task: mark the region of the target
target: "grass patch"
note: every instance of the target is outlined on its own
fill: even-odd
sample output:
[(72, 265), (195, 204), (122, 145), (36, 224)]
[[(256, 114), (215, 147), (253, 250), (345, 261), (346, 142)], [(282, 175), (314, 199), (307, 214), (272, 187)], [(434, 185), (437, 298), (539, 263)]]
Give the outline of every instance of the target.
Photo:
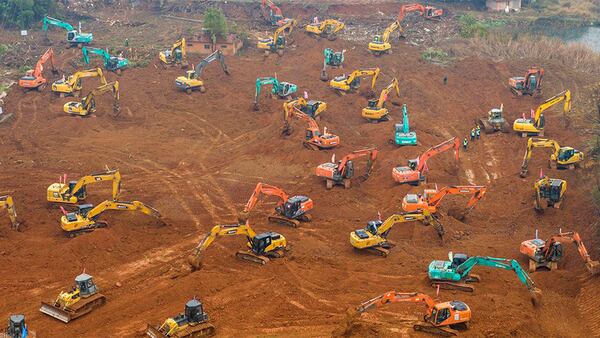
[(8, 52), (9, 50), (9, 45), (5, 44), (0, 44), (0, 56), (2, 56)]
[(479, 20), (470, 14), (465, 14), (458, 17), (459, 24), (459, 30), (461, 37), (465, 38), (482, 37), (487, 36), (490, 30), (490, 29), (504, 26), (508, 24), (508, 20), (502, 19), (487, 18), (483, 20)]
[(446, 52), (442, 50), (430, 47), (421, 52), (421, 53), (420, 57), (423, 61), (440, 64), (447, 64), (451, 62), (452, 61), (452, 57)]

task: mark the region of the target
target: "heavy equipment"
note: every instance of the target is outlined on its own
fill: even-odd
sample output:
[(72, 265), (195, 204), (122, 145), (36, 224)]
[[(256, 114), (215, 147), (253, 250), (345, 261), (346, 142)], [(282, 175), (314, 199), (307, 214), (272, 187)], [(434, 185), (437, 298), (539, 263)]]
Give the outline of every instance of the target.
[(122, 71), (127, 68), (129, 64), (129, 60), (120, 56), (111, 56), (105, 49), (88, 47), (83, 47), (82, 49), (83, 59), (86, 64), (90, 64), (89, 53), (93, 54), (98, 55), (103, 59), (103, 65), (106, 70), (114, 72), (117, 74), (121, 74)]
[(284, 111), (284, 126), (282, 130), (282, 136), (289, 136), (293, 132), (289, 120), (293, 118), (296, 118), (307, 122), (307, 126), (305, 136), (303, 143), (304, 147), (311, 150), (322, 150), (335, 148), (340, 145), (340, 139), (337, 135), (329, 133), (325, 127), (322, 133), (316, 121), (316, 120), (310, 117), (306, 114), (295, 107), (293, 107), (288, 111)]
[(297, 24), (296, 20), (290, 19), (286, 23), (275, 30), (273, 36), (263, 39), (259, 39), (257, 43), (257, 48), (260, 50), (264, 50), (265, 56), (267, 56), (271, 53), (276, 53), (280, 56), (283, 56), (286, 44), (290, 43), (289, 39), (294, 28)]
[(158, 327), (154, 327), (149, 324), (147, 326), (146, 335), (152, 338), (192, 338), (209, 337), (215, 335), (215, 328), (209, 321), (208, 314), (204, 312), (203, 305), (199, 300), (193, 298), (185, 304), (184, 312), (177, 315), (177, 316), (166, 319), (163, 324)]
[(471, 195), (471, 197), (467, 204), (466, 208), (467, 212), (474, 208), (479, 201), (486, 193), (486, 187), (473, 185), (469, 186), (448, 186), (438, 190), (436, 185), (436, 189), (425, 189), (423, 194), (406, 194), (402, 201), (402, 209), (407, 212), (412, 212), (420, 210), (427, 210), (433, 214), (437, 213), (439, 205), (445, 196), (450, 195)]
[(31, 90), (35, 89), (41, 91), (46, 87), (48, 80), (43, 77), (43, 72), (45, 63), (49, 60), (50, 61), (52, 74), (56, 75), (58, 72), (55, 68), (54, 52), (52, 48), (49, 48), (40, 58), (37, 62), (35, 68), (27, 71), (25, 75), (19, 79), (19, 85), (20, 87), (26, 90)]
[(324, 51), (324, 57), (323, 68), (320, 75), (320, 79), (323, 81), (329, 81), (329, 76), (327, 72), (327, 67), (336, 68), (342, 68), (344, 60), (344, 55), (346, 51), (345, 49), (340, 52), (334, 52), (334, 50), (330, 48), (326, 48)]
[(538, 138), (529, 138), (520, 173), (520, 177), (526, 177), (528, 170), (528, 165), (532, 152), (533, 148), (553, 148), (554, 150), (550, 157), (548, 164), (549, 168), (555, 167), (558, 169), (573, 169), (579, 166), (584, 159), (584, 153), (571, 147), (561, 147), (557, 141), (548, 139)]
[(410, 131), (410, 127), (408, 113), (406, 104), (403, 104), (402, 109), (402, 114), (403, 118), (402, 123), (395, 124), (394, 143), (399, 146), (410, 145), (417, 145), (417, 136), (415, 131)]
[(210, 233), (206, 235), (200, 243), (196, 247), (192, 255), (188, 257), (188, 262), (194, 271), (201, 268), (201, 253), (218, 237), (224, 236), (241, 235), (246, 236), (248, 251), (238, 251), (235, 256), (240, 259), (263, 265), (269, 262), (270, 258), (280, 258), (284, 257), (287, 244), (284, 236), (278, 233), (269, 231), (260, 234), (256, 234), (248, 222), (242, 224), (226, 225), (217, 225), (213, 227)]
[(423, 303), (426, 307), (426, 314), (422, 320), (428, 325), (417, 324), (413, 325), (413, 330), (448, 337), (457, 335), (456, 330), (467, 330), (467, 324), (471, 318), (471, 311), (468, 305), (461, 301), (456, 300), (444, 302), (437, 302), (431, 297), (423, 293), (418, 292), (408, 293), (401, 293), (394, 291), (390, 291), (386, 293), (364, 302), (359, 305), (356, 309), (357, 314), (361, 314), (374, 308), (378, 308), (387, 304), (396, 303)]
[[(549, 178), (546, 176), (542, 176), (539, 180), (534, 183), (534, 207), (536, 211), (543, 211), (546, 207), (551, 208), (560, 208), (562, 202), (567, 188), (567, 182), (561, 179)], [(546, 200), (546, 206), (543, 205), (542, 200)]]
[(553, 270), (558, 269), (558, 263), (563, 255), (563, 243), (574, 243), (578, 250), (579, 254), (583, 260), (588, 271), (593, 275), (600, 273), (600, 262), (592, 260), (586, 248), (581, 239), (580, 235), (576, 232), (562, 232), (562, 230), (545, 241), (538, 238), (536, 229), (536, 235), (534, 239), (523, 241), (520, 246), (520, 252), (529, 258), (529, 273), (535, 272), (538, 268), (543, 267)]
[(180, 89), (184, 91), (188, 94), (191, 94), (193, 90), (198, 90), (203, 94), (206, 90), (203, 80), (201, 78), (202, 73), (204, 69), (212, 62), (218, 60), (224, 73), (227, 75), (230, 75), (228, 68), (225, 62), (225, 57), (221, 50), (216, 50), (205, 58), (192, 70), (186, 71), (186, 75), (177, 77), (175, 81), (176, 86)]
[(473, 292), (475, 288), (468, 283), (480, 282), (480, 278), (478, 275), (470, 274), (471, 270), (478, 265), (501, 269), (514, 271), (521, 283), (525, 285), (531, 294), (534, 304), (538, 304), (541, 299), (541, 290), (535, 286), (534, 282), (527, 273), (522, 268), (516, 260), (483, 256), (469, 256), (461, 253), (453, 254), (451, 251), (448, 256), (450, 261), (433, 260), (429, 265), (428, 270), (429, 278), (433, 287), (438, 287), (442, 289), (458, 290), (468, 292)]
[(65, 78), (55, 81), (52, 85), (52, 92), (59, 94), (60, 97), (71, 95), (78, 97), (82, 87), (81, 79), (89, 77), (99, 77), (101, 86), (108, 84), (100, 67), (77, 72)]
[(285, 24), (289, 19), (284, 17), (280, 8), (274, 4), (271, 0), (262, 0), (261, 7), (262, 14), (264, 19), (273, 26), (281, 26)]
[(337, 34), (343, 29), (345, 28), (345, 24), (339, 20), (331, 19), (325, 19), (324, 21), (311, 23), (305, 26), (305, 30), (308, 34), (313, 36), (317, 38), (325, 38), (331, 41), (335, 40), (337, 38)]
[(75, 278), (75, 285), (71, 291), (67, 292), (61, 291), (57, 298), (54, 302), (43, 302), (39, 310), (41, 312), (57, 319), (63, 322), (67, 323), (90, 312), (106, 303), (106, 297), (99, 292), (99, 288), (94, 282), (92, 276), (84, 272)]
[[(25, 316), (21, 314), (17, 314), (9, 316), (7, 331), (4, 333), (0, 332), (0, 337), (7, 338), (24, 338), (31, 337), (29, 330), (25, 322)], [(35, 334), (32, 335), (35, 337)]]
[(89, 33), (81, 33), (81, 23), (79, 23), (79, 27), (76, 31), (73, 26), (66, 22), (47, 16), (43, 18), (43, 31), (47, 31), (49, 25), (53, 25), (65, 29), (67, 33), (66, 39), (70, 46), (76, 46), (80, 48), (84, 45), (90, 44), (93, 40), (93, 34)]
[(51, 184), (47, 189), (47, 201), (53, 203), (63, 203), (74, 204), (84, 200), (87, 196), (87, 186), (92, 183), (96, 183), (106, 181), (112, 181), (112, 200), (116, 201), (119, 197), (121, 185), (121, 176), (119, 170), (111, 170), (107, 169), (106, 171), (85, 176), (76, 181), (71, 181), (67, 183), (60, 177), (60, 182)]
[(255, 111), (259, 111), (259, 101), (261, 89), (262, 85), (272, 85), (272, 88), (270, 92), (270, 96), (276, 95), (280, 98), (285, 99), (289, 97), (293, 94), (297, 92), (297, 85), (287, 82), (280, 81), (275, 77), (264, 77), (262, 78), (257, 78), (256, 83), (254, 101), (254, 105), (253, 107)]
[(382, 90), (378, 99), (372, 99), (368, 100), (368, 106), (362, 109), (362, 117), (366, 119), (367, 121), (375, 123), (389, 120), (389, 110), (384, 106), (389, 97), (390, 93), (395, 92), (397, 97), (400, 98), (400, 92), (397, 78), (393, 78), (390, 84)]
[(331, 162), (321, 164), (317, 167), (315, 172), (318, 177), (324, 177), (326, 180), (326, 189), (332, 189), (334, 185), (343, 185), (346, 189), (351, 187), (351, 180), (354, 175), (354, 161), (355, 159), (367, 156), (367, 164), (365, 174), (361, 177), (365, 180), (369, 177), (372, 171), (374, 162), (377, 158), (378, 150), (374, 148), (366, 148), (368, 149), (357, 150), (347, 155), (336, 163), (335, 158), (335, 153), (332, 157)]
[(515, 120), (513, 124), (513, 130), (515, 131), (523, 137), (530, 136), (538, 136), (543, 137), (544, 135), (545, 120), (544, 111), (563, 101), (564, 101), (563, 108), (563, 113), (568, 113), (571, 109), (571, 91), (566, 90), (553, 97), (550, 98), (540, 104), (530, 118), (523, 117)]
[(165, 65), (170, 65), (177, 64), (187, 68), (188, 64), (186, 48), (186, 42), (185, 37), (181, 39), (176, 41), (170, 48), (163, 50), (159, 52), (159, 58), (161, 62)]
[(542, 80), (544, 73), (544, 68), (531, 67), (527, 72), (524, 77), (515, 77), (509, 78), (508, 83), (511, 90), (514, 95), (521, 96), (526, 95), (533, 96), (534, 94), (541, 95), (541, 89)]
[(277, 187), (260, 182), (256, 186), (252, 194), (240, 215), (239, 220), (240, 225), (248, 220), (249, 214), (257, 204), (261, 195), (272, 196), (278, 197), (279, 199), (272, 215), (268, 216), (268, 221), (297, 228), (300, 222), (310, 222), (311, 219), (308, 213), (313, 209), (313, 201), (309, 197), (300, 195), (290, 197), (285, 191)]
[(95, 99), (96, 95), (108, 92), (111, 92), (113, 97), (113, 114), (116, 115), (120, 112), (120, 103), (119, 82), (115, 81), (104, 85), (101, 85), (91, 91), (79, 101), (70, 101), (64, 104), (63, 111), (68, 114), (76, 116), (88, 116), (96, 112), (96, 103)]
[(13, 230), (19, 230), (20, 223), (17, 220), (17, 214), (16, 209), (14, 205), (14, 201), (11, 195), (6, 195), (4, 196), (0, 196), (0, 209), (6, 209), (8, 213), (9, 217), (11, 221), (11, 226)]
[(286, 116), (289, 118), (292, 110), (295, 108), (299, 110), (310, 117), (314, 119), (320, 119), (320, 114), (324, 112), (327, 108), (327, 104), (323, 101), (313, 100), (306, 101), (302, 96), (294, 100), (290, 100), (283, 103), (284, 114), (284, 121)]
[(503, 115), (503, 104), (501, 104), (500, 108), (493, 108), (487, 112), (487, 118), (481, 118), (476, 120), (476, 124), (480, 126), (485, 133), (489, 134), (500, 131), (507, 134), (510, 130), (510, 125), (506, 120)]
[(343, 75), (335, 77), (330, 81), (329, 86), (335, 90), (338, 94), (342, 95), (346, 92), (352, 92), (358, 90), (360, 87), (361, 78), (363, 77), (372, 76), (371, 85), (371, 91), (373, 91), (378, 77), (380, 73), (380, 68), (369, 68), (371, 69), (357, 70), (353, 71), (350, 75), (343, 74)]
[(61, 227), (67, 236), (74, 237), (81, 233), (94, 231), (94, 229), (108, 226), (107, 222), (98, 220), (100, 214), (107, 210), (130, 211), (138, 211), (147, 215), (160, 219), (161, 216), (159, 211), (139, 201), (117, 201), (107, 200), (95, 206), (91, 204), (78, 205), (76, 211), (66, 213), (61, 218)]
[(454, 149), (454, 152), (456, 161), (459, 161), (459, 151), (460, 143), (458, 138), (455, 137), (444, 142), (429, 149), (417, 158), (416, 159), (408, 160), (408, 166), (398, 166), (393, 168), (392, 172), (392, 176), (395, 181), (402, 184), (406, 183), (417, 186), (426, 179), (423, 174), (427, 167), (427, 160), (432, 157), (448, 150)]
[(363, 250), (370, 251), (385, 257), (389, 254), (389, 250), (396, 245), (394, 242), (388, 240), (389, 233), (395, 224), (416, 221), (421, 221), (426, 225), (433, 224), (441, 239), (444, 233), (443, 227), (437, 221), (426, 209), (418, 212), (394, 214), (390, 216), (383, 222), (381, 219), (369, 221), (364, 229), (358, 229), (350, 233), (350, 242), (353, 247), (358, 250)]

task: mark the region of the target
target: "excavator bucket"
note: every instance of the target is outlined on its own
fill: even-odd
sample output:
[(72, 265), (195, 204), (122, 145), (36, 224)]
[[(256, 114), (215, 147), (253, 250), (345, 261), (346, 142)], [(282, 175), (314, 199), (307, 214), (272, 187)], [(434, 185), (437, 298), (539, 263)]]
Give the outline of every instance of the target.
[(539, 306), (541, 303), (542, 295), (542, 291), (538, 288), (532, 288), (534, 289), (530, 290), (531, 294), (531, 300), (533, 305), (535, 306)]
[(600, 262), (598, 261), (593, 261), (591, 260), (586, 263), (586, 267), (591, 274), (594, 275), (600, 273)]
[(188, 255), (188, 263), (191, 267), (193, 272), (201, 269), (202, 268), (202, 264), (201, 259), (199, 256), (190, 255), (189, 257)]

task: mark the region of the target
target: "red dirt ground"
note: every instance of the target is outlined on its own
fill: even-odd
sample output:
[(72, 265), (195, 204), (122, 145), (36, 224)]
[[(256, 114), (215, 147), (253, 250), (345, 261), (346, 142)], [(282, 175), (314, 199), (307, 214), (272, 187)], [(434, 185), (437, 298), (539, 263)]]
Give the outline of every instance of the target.
[[(590, 245), (594, 212), (581, 171), (545, 171), (551, 176), (566, 179), (569, 185), (564, 209), (535, 214), (531, 202), (532, 184), (549, 153), (536, 151), (526, 180), (518, 177), (525, 141), (512, 133), (486, 136), (471, 145), (456, 164), (447, 153), (429, 161), (428, 185), (484, 184), (489, 193), (462, 223), (445, 214), (462, 199), (450, 198), (442, 208), (442, 221), (448, 235), (441, 243), (432, 228), (412, 223), (396, 226), (389, 237), (398, 243), (387, 259), (355, 253), (349, 243), (349, 233), (381, 214), (385, 217), (399, 210), (403, 195), (423, 189), (396, 185), (391, 178), (392, 167), (453, 136), (463, 137), (476, 118), (503, 102), (510, 122), (540, 102), (530, 98), (514, 99), (505, 84), (508, 77), (522, 73), (534, 60), (522, 60), (510, 64), (470, 58), (442, 67), (419, 61), (419, 50), (396, 41), (393, 55), (375, 59), (363, 46), (352, 46), (340, 39), (334, 42), (318, 41), (296, 33), (296, 46), (280, 58), (274, 56), (264, 59), (256, 49), (226, 60), (232, 75), (227, 77), (214, 64), (203, 73), (208, 93), (182, 94), (173, 84), (181, 69), (130, 68), (120, 78), (122, 115), (116, 120), (109, 117), (110, 99), (106, 95), (98, 100), (98, 115), (85, 119), (69, 117), (61, 111), (66, 99), (57, 98), (48, 90), (42, 93), (13, 90), (7, 98), (5, 111), (15, 112), (14, 121), (0, 126), (0, 151), (4, 154), (0, 167), (4, 193), (13, 194), (25, 228), (22, 233), (9, 230), (8, 224), (0, 228), (0, 264), (4, 270), (0, 279), (0, 319), (14, 312), (24, 312), (30, 327), (42, 337), (139, 337), (147, 322), (156, 324), (181, 311), (188, 298), (199, 296), (220, 336), (274, 336), (317, 337), (337, 335), (344, 331), (346, 309), (388, 290), (435, 292), (427, 283), (426, 270), (431, 259), (444, 259), (449, 251), (518, 259), (524, 267), (528, 261), (518, 253), (519, 242), (532, 237), (536, 228), (544, 238), (561, 229), (579, 231)], [(483, 280), (473, 294), (441, 290), (440, 300), (461, 299), (474, 311), (470, 329), (463, 336), (590, 336), (599, 326), (588, 321), (597, 280), (589, 277), (574, 248), (568, 247), (557, 272), (536, 272), (532, 277), (543, 293), (543, 305), (533, 308), (527, 291), (510, 272), (476, 267)], [(274, 184), (293, 194), (306, 194), (314, 200), (313, 222), (294, 229), (267, 223), (266, 216), (275, 204), (262, 202), (250, 219), (257, 232), (272, 230), (286, 235), (291, 253), (262, 267), (236, 260), (234, 253), (245, 245), (244, 238), (220, 238), (205, 252), (203, 270), (191, 273), (184, 260), (204, 234), (215, 224), (233, 223), (258, 180)], [(120, 169), (123, 179), (122, 199), (143, 201), (161, 210), (166, 226), (140, 214), (105, 213), (111, 226), (69, 240), (59, 228), (60, 211), (47, 207), (44, 190), (64, 172), (74, 179), (107, 166)], [(331, 70), (334, 75), (360, 67), (381, 66), (380, 89), (395, 75), (400, 79), (401, 98), (396, 101), (408, 104), (412, 125), (418, 132), (419, 146), (398, 148), (388, 144), (401, 107), (389, 105), (395, 121), (369, 125), (359, 115), (367, 99), (358, 93), (339, 97), (318, 80), (323, 48), (348, 49), (345, 70)], [(341, 137), (342, 147), (334, 151), (313, 152), (301, 147), (304, 126), (296, 121), (293, 137), (280, 139), (282, 101), (261, 97), (262, 111), (251, 112), (255, 78), (276, 73), (280, 80), (295, 82), (313, 98), (327, 101), (329, 108), (319, 123)], [(103, 307), (67, 325), (37, 312), (41, 300), (50, 300), (71, 285), (75, 276), (83, 270), (93, 275), (109, 302)], [(337, 157), (366, 146), (377, 146), (381, 153), (370, 179), (349, 189), (326, 190), (323, 182), (314, 176), (314, 168), (335, 153)], [(411, 326), (422, 317), (422, 306), (394, 306), (370, 313), (347, 333), (357, 336), (414, 336)], [(545, 97), (570, 87), (577, 105), (577, 88), (586, 83), (584, 77), (546, 63)], [(581, 149), (584, 143), (557, 109), (547, 113), (547, 136)], [(98, 203), (110, 195), (108, 185), (89, 186), (89, 202)], [(85, 79), (85, 93), (98, 82)]]

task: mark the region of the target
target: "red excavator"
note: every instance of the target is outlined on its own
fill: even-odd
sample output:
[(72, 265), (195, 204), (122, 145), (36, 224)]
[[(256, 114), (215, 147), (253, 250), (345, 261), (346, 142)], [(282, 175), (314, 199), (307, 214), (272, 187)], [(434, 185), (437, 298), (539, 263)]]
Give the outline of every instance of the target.
[(353, 160), (364, 156), (368, 156), (367, 168), (365, 174), (362, 176), (365, 181), (369, 177), (378, 154), (378, 150), (374, 148), (368, 148), (370, 149), (357, 150), (345, 156), (341, 161), (335, 162), (335, 153), (332, 157), (331, 162), (323, 163), (316, 168), (316, 176), (326, 178), (326, 185), (327, 189), (332, 189), (334, 185), (344, 185), (345, 188), (350, 188), (351, 184), (351, 180), (354, 175), (354, 162)]
[(282, 136), (289, 136), (292, 131), (289, 121), (291, 118), (295, 118), (306, 121), (308, 124), (306, 131), (305, 139), (303, 143), (306, 148), (313, 150), (318, 150), (331, 149), (340, 145), (340, 138), (336, 135), (328, 133), (326, 127), (322, 133), (315, 119), (312, 118), (300, 110), (296, 107), (292, 107), (292, 109), (284, 110), (284, 126), (282, 132)]
[(51, 70), (54, 75), (59, 74), (55, 67), (54, 53), (52, 48), (49, 48), (40, 58), (36, 64), (35, 68), (27, 71), (25, 75), (19, 79), (19, 86), (27, 90), (37, 89), (38, 91), (42, 91), (45, 87), (47, 83), (47, 79), (43, 77), (44, 64), (50, 59), (51, 65)]
[(458, 162), (459, 158), (459, 150), (460, 144), (458, 138), (453, 138), (433, 147), (429, 149), (416, 159), (412, 160), (408, 160), (408, 166), (396, 167), (392, 169), (392, 176), (395, 181), (402, 184), (407, 183), (416, 186), (420, 185), (420, 182), (425, 180), (423, 173), (427, 168), (426, 162), (429, 158), (449, 150), (454, 149), (455, 157)]
[(262, 0), (261, 7), (263, 18), (273, 26), (281, 26), (285, 24), (287, 20), (283, 15), (281, 9), (270, 0)]
[(526, 95), (533, 96), (534, 94), (541, 95), (541, 89), (542, 80), (544, 73), (544, 68), (531, 67), (527, 72), (524, 77), (515, 77), (509, 78), (509, 86), (514, 95), (521, 96)]
[(298, 228), (299, 222), (310, 222), (311, 219), (307, 213), (313, 209), (313, 202), (309, 197), (300, 195), (291, 197), (283, 190), (277, 187), (259, 182), (239, 217), (240, 224), (246, 223), (249, 216), (250, 211), (255, 207), (259, 200), (261, 193), (267, 196), (277, 196), (279, 199), (273, 215), (268, 216), (269, 221)]
[[(385, 305), (395, 303), (423, 303), (426, 307), (427, 313), (422, 319), (429, 325), (414, 324), (413, 329), (415, 330), (448, 337), (457, 335), (455, 330), (467, 330), (467, 324), (471, 318), (471, 311), (468, 305), (461, 301), (436, 302), (433, 298), (425, 294), (419, 292), (409, 293), (400, 293), (395, 291), (391, 291), (360, 304), (356, 309), (356, 314), (360, 314), (365, 312), (374, 308), (378, 308)], [(451, 329), (445, 328), (447, 325)]]
[(447, 195), (454, 195), (458, 194), (465, 195), (472, 195), (466, 207), (467, 211), (471, 210), (486, 193), (486, 186), (450, 186), (439, 189), (425, 189), (423, 194), (408, 194), (403, 198), (402, 205), (403, 210), (407, 212), (411, 212), (419, 210), (427, 210), (431, 213), (435, 213), (443, 198)]
[(557, 269), (558, 263), (563, 255), (563, 248), (562, 243), (574, 243), (577, 247), (579, 254), (584, 261), (587, 269), (593, 275), (597, 274), (600, 270), (600, 262), (592, 260), (578, 233), (576, 232), (563, 232), (559, 230), (559, 233), (551, 237), (545, 241), (538, 238), (536, 230), (536, 238), (522, 242), (520, 246), (520, 252), (529, 257), (529, 272), (535, 272), (539, 267), (544, 267), (553, 270)]

